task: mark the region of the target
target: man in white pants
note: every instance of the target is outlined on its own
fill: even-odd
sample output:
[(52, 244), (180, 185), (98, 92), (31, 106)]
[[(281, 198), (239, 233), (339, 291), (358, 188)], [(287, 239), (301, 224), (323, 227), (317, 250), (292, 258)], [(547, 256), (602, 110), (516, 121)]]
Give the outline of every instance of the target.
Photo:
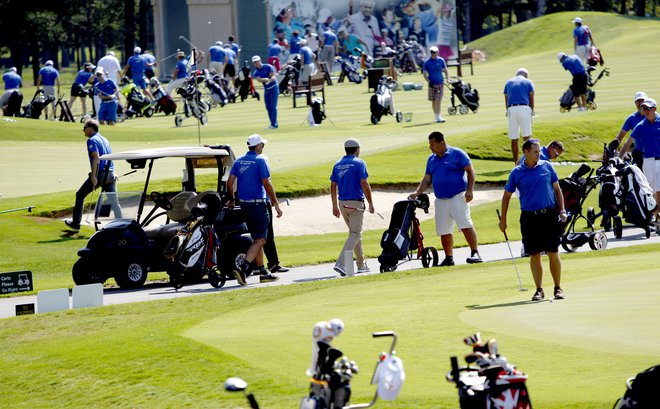
[(534, 85), (532, 81), (528, 79), (528, 72), (525, 68), (521, 68), (516, 71), (516, 76), (507, 82), (504, 88), (504, 97), (509, 127), (508, 135), (511, 141), (511, 147), (514, 163), (518, 163), (519, 151), (519, 139), (521, 135), (524, 141), (528, 140), (532, 134), (532, 119), (534, 108)]

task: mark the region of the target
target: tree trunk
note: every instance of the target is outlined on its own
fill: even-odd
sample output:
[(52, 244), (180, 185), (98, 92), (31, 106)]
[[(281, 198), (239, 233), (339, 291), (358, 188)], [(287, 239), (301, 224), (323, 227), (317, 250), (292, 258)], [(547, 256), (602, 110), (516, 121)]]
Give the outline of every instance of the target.
[(545, 14), (546, 2), (545, 0), (538, 0), (537, 3), (536, 8), (535, 17), (539, 17), (544, 15)]
[(635, 1), (636, 5), (636, 15), (642, 17), (644, 17), (646, 14), (646, 0), (637, 0)]
[(135, 0), (124, 0), (124, 27), (125, 31), (124, 46), (124, 51), (123, 55), (127, 60), (127, 57), (133, 55), (132, 51), (135, 46), (135, 18), (134, 14), (135, 10)]
[(143, 50), (149, 49), (149, 12), (149, 0), (139, 0), (139, 12), (138, 16), (139, 36), (139, 44)]
[(627, 14), (627, 0), (621, 0), (620, 7), (620, 14), (625, 15)]
[(471, 19), (471, 0), (464, 0), (464, 20), (465, 26), (463, 32), (463, 39), (464, 43), (468, 43), (472, 41), (472, 35), (471, 37), (472, 32)]

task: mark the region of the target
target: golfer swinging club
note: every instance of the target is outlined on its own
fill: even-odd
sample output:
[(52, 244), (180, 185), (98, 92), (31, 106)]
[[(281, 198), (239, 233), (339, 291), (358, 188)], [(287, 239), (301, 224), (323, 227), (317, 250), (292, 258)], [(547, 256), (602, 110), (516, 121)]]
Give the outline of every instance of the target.
[(561, 261), (558, 251), (563, 225), (567, 219), (562, 192), (558, 182), (558, 177), (550, 162), (540, 159), (540, 145), (538, 139), (529, 139), (523, 143), (523, 149), (524, 161), (512, 169), (506, 184), (501, 206), (501, 218), (499, 225), (500, 231), (505, 232), (507, 227), (507, 214), (511, 197), (515, 190), (519, 189), (521, 211), (520, 226), (524, 248), (530, 255), (530, 266), (535, 284), (537, 289), (531, 300), (536, 301), (543, 300), (545, 296), (542, 286), (543, 267), (541, 261), (541, 252), (547, 252), (550, 263), (550, 268), (554, 284), (554, 299), (564, 299), (565, 295), (560, 285), (561, 275)]

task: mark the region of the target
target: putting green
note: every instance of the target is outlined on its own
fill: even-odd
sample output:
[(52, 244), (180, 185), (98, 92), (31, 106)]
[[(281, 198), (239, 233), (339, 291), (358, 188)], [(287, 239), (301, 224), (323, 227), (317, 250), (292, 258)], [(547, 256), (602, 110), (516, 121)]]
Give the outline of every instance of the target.
[[(648, 341), (660, 338), (660, 328), (657, 324), (660, 320), (660, 278), (655, 267), (645, 270), (606, 276), (575, 282), (566, 287), (567, 299), (551, 302), (548, 297), (544, 302), (519, 301), (523, 294), (526, 299), (531, 298), (533, 289), (495, 304), (474, 306), (460, 314), (460, 319), (486, 332), (513, 333), (521, 337), (531, 338), (569, 346), (583, 345), (596, 350), (618, 353), (660, 356), (660, 344)], [(550, 285), (545, 296), (550, 296)]]

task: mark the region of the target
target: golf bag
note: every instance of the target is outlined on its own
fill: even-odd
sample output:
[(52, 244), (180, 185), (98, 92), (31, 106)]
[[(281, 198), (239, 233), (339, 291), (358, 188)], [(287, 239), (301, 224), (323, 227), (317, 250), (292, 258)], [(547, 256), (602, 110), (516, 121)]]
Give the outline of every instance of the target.
[(10, 96), (8, 100), (7, 105), (3, 108), (3, 112), (4, 116), (9, 117), (16, 116), (20, 116), (21, 112), (21, 106), (23, 99), (23, 94), (18, 90), (14, 90)]
[(260, 95), (255, 89), (253, 84), (249, 67), (247, 65), (247, 60), (245, 65), (241, 68), (235, 81), (235, 83), (238, 88), (238, 93), (242, 103), (249, 95), (258, 100), (260, 100)]
[(358, 374), (358, 368), (355, 362), (350, 360), (343, 355), (342, 351), (332, 347), (329, 343), (318, 341), (318, 352), (317, 365), (311, 380), (309, 396), (302, 399), (300, 409), (325, 409), (342, 408), (349, 404), (351, 393), (350, 383), (354, 374)]
[(658, 400), (657, 393), (657, 388), (660, 383), (660, 364), (646, 370), (638, 374), (633, 378), (629, 378), (626, 382), (627, 389), (623, 397), (617, 400), (613, 409), (648, 409), (657, 407)]
[(341, 68), (341, 72), (339, 77), (338, 82), (343, 82), (344, 78), (346, 78), (351, 82), (359, 85), (362, 81), (362, 77), (358, 71), (355, 67), (358, 63), (358, 57), (352, 56), (354, 55), (349, 55), (348, 58), (344, 58), (337, 56), (336, 59), (339, 63)]
[(284, 65), (277, 75), (277, 78), (279, 86), (279, 93), (288, 96), (291, 92), (291, 84), (297, 84), (300, 72), (301, 66), (301, 61), (300, 56), (295, 56), (291, 61)]
[(219, 241), (212, 224), (220, 210), (221, 204), (219, 195), (205, 195), (191, 212), (191, 218), (172, 238), (163, 252), (164, 256), (172, 262), (172, 266), (167, 271), (170, 278), (170, 284), (175, 288), (181, 288), (187, 276), (191, 278), (199, 278), (206, 274), (209, 274), (209, 281), (213, 280), (213, 274), (221, 275), (217, 265), (217, 252), (219, 245)]
[[(207, 103), (202, 100), (202, 94), (197, 85), (205, 80), (201, 71), (197, 71), (186, 79), (184, 86), (177, 89), (177, 93), (183, 98), (184, 112), (186, 117), (194, 116), (203, 125), (208, 124), (208, 119), (206, 113), (209, 109)], [(175, 126), (181, 126), (183, 119), (178, 113), (175, 117)]]
[[(447, 381), (455, 383), (458, 390), (460, 409), (531, 409), (532, 405), (526, 386), (528, 376), (509, 363), (505, 357), (499, 354), (497, 341), (492, 339), (482, 345), (480, 334), (477, 333), (464, 339), (465, 344), (472, 347), (473, 352), (465, 356), (465, 360), (468, 365), (464, 367), (459, 367), (457, 357), (451, 357), (451, 371), (446, 374)], [(470, 366), (473, 362), (477, 367)]]
[(319, 126), (326, 117), (325, 113), (324, 102), (321, 97), (313, 97), (312, 101), (308, 115), (308, 121), (310, 126)]
[(630, 223), (642, 228), (650, 226), (653, 214), (657, 207), (653, 190), (649, 184), (647, 178), (637, 166), (632, 164), (626, 164), (615, 173), (621, 178), (621, 185), (620, 196), (623, 216), (626, 222)]
[(125, 112), (126, 118), (131, 118), (134, 116), (143, 116), (148, 118), (152, 116), (154, 112), (151, 101), (145, 96), (141, 92), (134, 83), (130, 83), (128, 79), (124, 78), (121, 90), (122, 95), (124, 95), (126, 102)]
[(430, 204), (428, 195), (422, 193), (414, 200), (397, 201), (394, 205), (390, 222), (388, 229), (383, 233), (380, 244), (383, 250), (381, 254), (378, 258), (381, 272), (394, 271), (398, 265), (398, 261), (407, 258), (411, 259), (410, 253), (417, 250), (417, 258), (422, 258), (422, 262), (425, 268), (431, 265), (437, 265), (437, 252), (435, 248), (431, 247), (424, 247), (422, 234), (418, 219), (415, 214), (415, 209), (420, 208), (427, 214)]
[(173, 99), (166, 91), (161, 85), (159, 80), (155, 77), (150, 79), (150, 85), (152, 94), (157, 103), (155, 110), (155, 112), (162, 111), (166, 115), (172, 114), (176, 112), (177, 106)]
[[(590, 65), (587, 69), (588, 78), (587, 82), (586, 101), (586, 107), (590, 110), (594, 110), (598, 107), (595, 101), (596, 93), (593, 89), (598, 81), (604, 76), (609, 76), (610, 74), (609, 68), (604, 68), (594, 80), (592, 74), (597, 69)], [(575, 102), (574, 95), (571, 89), (569, 87), (559, 99), (560, 105), (560, 112), (566, 112), (570, 111)]]
[(56, 98), (53, 96), (49, 96), (45, 95), (44, 89), (38, 88), (30, 103), (24, 106), (23, 107), (23, 113), (19, 116), (34, 119), (38, 119), (45, 107), (55, 101)]
[(601, 50), (595, 47), (596, 46), (591, 46), (591, 47), (587, 60), (588, 66), (593, 67), (594, 67), (599, 64), (604, 66), (604, 60), (600, 51)]
[(376, 88), (376, 92), (372, 96), (370, 101), (371, 123), (375, 125), (381, 120), (382, 116), (389, 115), (394, 115), (397, 122), (401, 122), (403, 118), (401, 111), (395, 111), (394, 103), (392, 93), (392, 89), (396, 88), (397, 82), (389, 76), (382, 76)]
[(480, 97), (477, 89), (472, 89), (471, 84), (464, 82), (458, 77), (452, 77), (449, 81), (451, 93), (451, 107), (449, 107), (448, 111), (450, 115), (456, 114), (456, 98), (460, 103), (458, 110), (460, 114), (468, 114), (468, 109), (475, 113), (479, 107), (479, 103)]

